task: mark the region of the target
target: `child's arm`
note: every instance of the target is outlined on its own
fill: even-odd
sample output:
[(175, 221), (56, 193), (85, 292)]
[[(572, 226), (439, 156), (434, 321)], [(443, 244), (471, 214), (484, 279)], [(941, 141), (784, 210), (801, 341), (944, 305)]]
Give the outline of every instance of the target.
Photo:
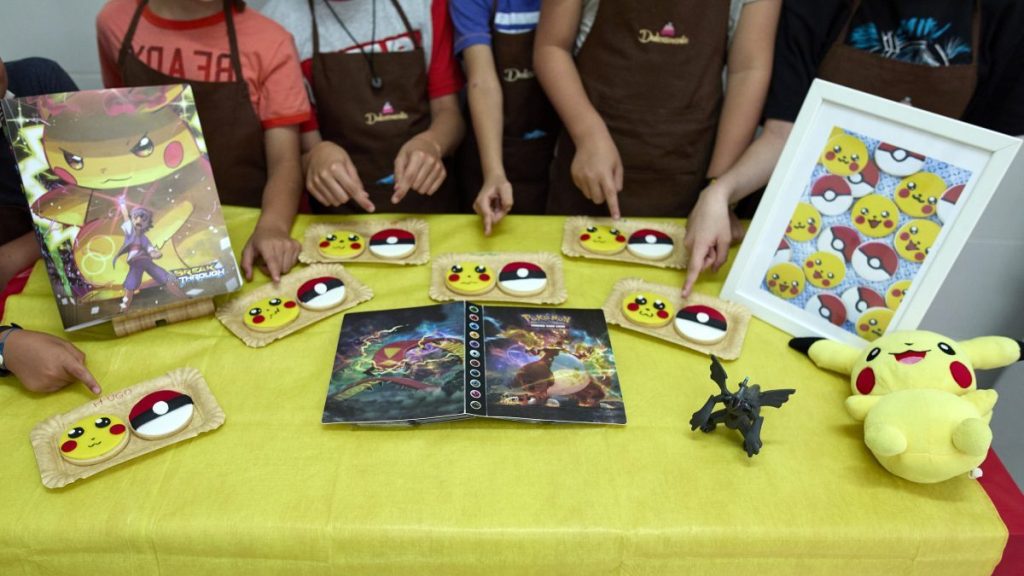
[(392, 204), (398, 204), (410, 189), (421, 194), (432, 195), (440, 186), (447, 175), (441, 157), (452, 154), (463, 137), (465, 129), (455, 93), (430, 99), (431, 125), (427, 130), (413, 137), (402, 146), (395, 159), (395, 192), (392, 198)]
[(339, 206), (351, 200), (368, 212), (374, 212), (375, 207), (364, 187), (355, 166), (347, 152), (335, 143), (322, 140), (318, 129), (303, 133), (301, 137), (302, 161), (302, 172), (305, 176), (306, 187), (315, 199), (326, 206)]
[(297, 260), (301, 245), (290, 236), (292, 224), (297, 211), (302, 187), (300, 163), (300, 147), (298, 125), (269, 128), (264, 131), (264, 136), (268, 170), (268, 178), (263, 194), (261, 213), (255, 229), (242, 252), (242, 266), (247, 279), (252, 280), (252, 266), (259, 258), (264, 262), (273, 281), (278, 282), (282, 274), (288, 272)]
[(0, 333), (0, 338), (6, 336), (4, 347), (4, 364), (19, 380), (26, 390), (39, 393), (54, 392), (76, 381), (81, 381), (95, 394), (101, 394), (101, 387), (85, 365), (86, 355), (68, 341), (48, 334), (15, 328), (11, 328)]
[(506, 176), (503, 161), (503, 96), (491, 46), (486, 44), (476, 44), (466, 49), (463, 54), (468, 80), (467, 90), (469, 106), (478, 145), (484, 181), (473, 205), (474, 211), (482, 217), (485, 235), (490, 235), (493, 226), (508, 214), (513, 205), (513, 189)]
[(542, 5), (534, 48), (534, 66), (538, 79), (562, 120), (577, 149), (571, 168), (573, 180), (586, 197), (598, 204), (607, 202), (612, 218), (620, 218), (617, 195), (622, 188), (623, 170), (620, 156), (603, 120), (588, 99), (573, 59), (572, 50), (581, 16), (582, 0), (545, 0)]

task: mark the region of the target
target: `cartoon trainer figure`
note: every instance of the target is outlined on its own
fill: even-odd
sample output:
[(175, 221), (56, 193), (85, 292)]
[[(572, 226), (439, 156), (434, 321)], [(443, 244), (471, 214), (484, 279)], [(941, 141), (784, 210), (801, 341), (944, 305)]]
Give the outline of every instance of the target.
[(161, 252), (151, 244), (145, 233), (153, 227), (153, 213), (148, 209), (140, 206), (128, 211), (126, 205), (126, 197), (123, 192), (118, 199), (118, 206), (124, 221), (121, 226), (125, 236), (124, 244), (114, 257), (114, 266), (121, 255), (125, 255), (129, 266), (129, 270), (123, 285), (125, 293), (120, 306), (123, 311), (129, 308), (134, 297), (141, 285), (143, 272), (147, 273), (158, 283), (163, 285), (167, 290), (180, 299), (185, 299), (186, 295), (179, 286), (175, 277), (153, 261), (162, 257)]

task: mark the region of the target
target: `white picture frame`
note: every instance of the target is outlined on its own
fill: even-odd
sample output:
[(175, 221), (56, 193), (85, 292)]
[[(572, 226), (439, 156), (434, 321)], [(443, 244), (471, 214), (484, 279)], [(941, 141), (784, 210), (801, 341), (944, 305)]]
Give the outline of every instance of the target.
[[(821, 336), (861, 347), (887, 330), (916, 329), (1022, 145), (1021, 140), (825, 81), (815, 80), (807, 95), (721, 293), (721, 298), (745, 304), (757, 317), (795, 336)], [(786, 278), (800, 280), (787, 261), (805, 274), (800, 292)], [(850, 149), (866, 151), (870, 161), (851, 162)], [(818, 233), (808, 238), (814, 216), (806, 207), (817, 210)], [(821, 256), (822, 251), (839, 257), (844, 267), (841, 275), (834, 258)], [(936, 176), (946, 188), (937, 200), (934, 191), (939, 185)], [(939, 228), (929, 249), (925, 232), (933, 232)], [(850, 138), (861, 141), (862, 150)], [(830, 284), (828, 274), (838, 281)]]

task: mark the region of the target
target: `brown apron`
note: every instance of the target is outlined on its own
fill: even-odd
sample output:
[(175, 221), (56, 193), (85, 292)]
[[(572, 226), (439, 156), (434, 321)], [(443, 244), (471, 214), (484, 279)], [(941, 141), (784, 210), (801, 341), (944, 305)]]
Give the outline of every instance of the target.
[(961, 118), (973, 95), (977, 81), (977, 65), (980, 40), (980, 2), (975, 2), (972, 26), (972, 63), (935, 67), (896, 60), (861, 50), (845, 44), (853, 18), (860, 4), (860, 0), (854, 0), (842, 31), (833, 43), (819, 67), (818, 76), (823, 79), (865, 92), (893, 100), (905, 102), (919, 108), (954, 118)]
[(235, 78), (234, 82), (202, 82), (173, 77), (151, 68), (138, 59), (131, 47), (131, 41), (148, 0), (141, 0), (122, 43), (118, 61), (124, 86), (145, 86), (175, 84), (185, 82), (191, 85), (221, 203), (260, 207), (267, 178), (263, 128), (253, 107), (242, 71), (230, 0), (224, 0), (224, 11), (230, 48), (230, 55)]
[[(619, 152), (624, 168), (624, 186), (618, 197), (623, 216), (685, 216), (694, 205), (704, 184), (722, 100), (722, 72), (725, 64), (729, 3), (725, 0), (661, 0), (655, 1), (601, 0), (593, 27), (575, 61), (588, 97), (604, 121)], [(549, 213), (607, 215), (608, 207), (591, 203), (573, 183), (570, 170), (576, 147), (563, 129), (556, 148), (548, 206)]]
[[(534, 31), (520, 34), (506, 34), (498, 32), (493, 23), (497, 2), (494, 1), (491, 15), (491, 38), (496, 70), (501, 83), (503, 102), (503, 125), (502, 158), (507, 178), (513, 187), (514, 199), (512, 214), (544, 214), (546, 209), (549, 171), (555, 143), (560, 127), (559, 119), (536, 78), (533, 68), (533, 55)], [(471, 123), (461, 150), (460, 177), (464, 192), (468, 198), (474, 199), (484, 183), (477, 141)]]
[[(441, 186), (431, 197), (410, 190), (397, 206), (390, 203), (394, 192), (394, 161), (401, 147), (414, 136), (428, 129), (431, 122), (430, 104), (427, 92), (427, 75), (423, 48), (398, 1), (390, 0), (417, 46), (410, 52), (373, 53), (374, 69), (382, 82), (380, 90), (371, 86), (373, 76), (365, 56), (360, 53), (320, 53), (319, 36), (313, 0), (309, 0), (313, 35), (312, 83), (321, 135), (326, 140), (336, 143), (348, 153), (371, 200), (379, 211), (424, 212), (456, 212), (457, 200), (450, 173)], [(328, 207), (311, 198), (310, 202), (315, 213), (363, 213), (363, 209), (352, 201), (337, 207)]]

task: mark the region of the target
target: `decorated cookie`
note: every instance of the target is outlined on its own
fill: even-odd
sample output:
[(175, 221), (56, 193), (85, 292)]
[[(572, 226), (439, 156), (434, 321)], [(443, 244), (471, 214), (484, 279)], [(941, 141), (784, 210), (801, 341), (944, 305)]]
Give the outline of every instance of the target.
[(937, 238), (941, 230), (941, 226), (930, 220), (916, 219), (908, 222), (899, 229), (893, 242), (900, 256), (909, 261), (918, 263), (923, 262)]
[(873, 161), (869, 161), (863, 171), (852, 174), (844, 178), (850, 188), (853, 198), (860, 198), (874, 192), (880, 177), (879, 171), (877, 166)]
[(58, 438), (58, 447), (63, 458), (70, 463), (78, 465), (88, 465), (104, 461), (120, 453), (128, 443), (130, 436), (124, 423), (120, 418), (111, 414), (99, 414), (86, 417), (76, 422)]
[(839, 215), (849, 210), (854, 201), (851, 190), (846, 180), (842, 177), (834, 175), (827, 175), (818, 179), (812, 186), (810, 197), (810, 204), (824, 215), (831, 216)]
[(855, 286), (844, 291), (841, 297), (847, 311), (847, 316), (850, 321), (855, 322), (858, 320), (862, 313), (871, 308), (881, 307), (885, 307), (885, 301), (882, 296), (870, 288), (863, 286)]
[(633, 292), (626, 295), (622, 302), (622, 312), (629, 321), (642, 326), (654, 328), (665, 326), (671, 321), (675, 312), (672, 304), (662, 297), (653, 294), (642, 292)]
[(783, 237), (772, 259), (772, 264), (778, 264), (790, 261), (792, 254), (792, 250), (787, 240)]
[(892, 284), (888, 289), (885, 296), (885, 303), (887, 307), (893, 310), (896, 310), (908, 292), (911, 282), (910, 280), (902, 280)]
[(899, 262), (896, 252), (886, 242), (875, 242), (862, 243), (853, 254), (852, 266), (857, 275), (864, 280), (875, 282), (888, 281), (896, 274)]
[(811, 254), (804, 262), (806, 280), (815, 287), (822, 288), (833, 288), (842, 282), (846, 272), (846, 268), (843, 259), (832, 252), (820, 251)]
[(818, 316), (836, 326), (842, 326), (847, 317), (847, 313), (846, 308), (843, 302), (839, 297), (826, 293), (821, 293), (810, 298), (805, 306), (805, 310), (813, 314)]
[(867, 340), (872, 341), (882, 336), (886, 331), (894, 313), (894, 310), (884, 307), (871, 308), (862, 313), (856, 323), (856, 328), (858, 335)]
[(939, 219), (945, 224), (949, 224), (955, 217), (958, 211), (957, 205), (965, 186), (961, 184), (952, 187), (945, 191), (940, 200), (938, 206), (937, 211)]
[(769, 291), (779, 297), (788, 300), (796, 297), (803, 292), (804, 288), (805, 278), (803, 271), (798, 265), (790, 262), (773, 265), (767, 272), (765, 280)]
[(855, 203), (852, 210), (853, 224), (858, 231), (867, 236), (874, 238), (880, 238), (892, 233), (899, 219), (897, 206), (886, 197), (876, 194), (871, 194), (860, 199)]
[(907, 176), (915, 173), (921, 170), (926, 160), (925, 156), (895, 146), (887, 143), (881, 143), (876, 150), (874, 159), (880, 169), (889, 174), (899, 177)]
[(821, 227), (821, 216), (817, 210), (811, 204), (800, 202), (797, 206), (787, 226), (785, 236), (796, 242), (802, 242), (810, 240), (817, 236)]
[(164, 389), (153, 392), (145, 396), (132, 407), (129, 416), (129, 421), (133, 431), (137, 435), (146, 439), (158, 439), (173, 435), (187, 427), (191, 421), (194, 413), (194, 407), (193, 400), (190, 396), (175, 390), (168, 390)]
[(628, 251), (636, 257), (651, 260), (661, 260), (666, 258), (671, 255), (674, 249), (674, 242), (669, 235), (657, 230), (651, 229), (640, 229), (629, 236), (627, 247)]
[(454, 263), (450, 268), (449, 272), (445, 278), (445, 285), (454, 292), (466, 295), (476, 295), (483, 294), (491, 290), (495, 285), (495, 279), (492, 272), (485, 265), (473, 262)]
[(590, 252), (597, 254), (607, 255), (616, 254), (622, 251), (626, 248), (626, 238), (622, 235), (618, 229), (602, 225), (589, 225), (579, 236), (579, 243), (581, 247)]
[(302, 307), (312, 310), (327, 310), (340, 304), (345, 300), (346, 289), (343, 281), (337, 277), (325, 276), (311, 279), (302, 284), (296, 292), (299, 303)]
[(676, 314), (674, 326), (676, 330), (682, 337), (697, 343), (708, 345), (718, 343), (726, 337), (728, 326), (725, 315), (715, 308), (704, 305), (691, 305), (683, 308)]
[(247, 328), (261, 332), (273, 332), (294, 322), (299, 317), (299, 307), (295, 300), (281, 298), (276, 295), (256, 302), (245, 314), (244, 323)]
[(863, 171), (869, 159), (867, 149), (864, 143), (856, 137), (838, 130), (834, 130), (820, 157), (821, 164), (831, 173), (843, 177)]
[(839, 255), (847, 262), (850, 262), (856, 249), (860, 244), (860, 237), (855, 229), (845, 226), (836, 225), (828, 228), (823, 231), (817, 242), (817, 248), (821, 251), (830, 251)]
[(320, 254), (327, 258), (341, 260), (347, 260), (357, 257), (365, 251), (366, 245), (365, 240), (357, 233), (346, 230), (338, 230), (325, 235), (318, 244), (318, 250)]
[(946, 182), (938, 175), (928, 172), (919, 172), (905, 178), (898, 184), (894, 195), (894, 199), (899, 209), (909, 216), (917, 218), (921, 218), (935, 215), (939, 200), (946, 188)]
[(521, 261), (508, 263), (501, 269), (498, 279), (498, 286), (501, 291), (513, 296), (529, 296), (542, 293), (548, 284), (547, 275), (543, 268), (534, 263)]
[(416, 238), (414, 234), (408, 230), (392, 228), (379, 231), (371, 236), (369, 247), (371, 253), (378, 257), (386, 259), (397, 259), (407, 257), (415, 251), (416, 247)]

